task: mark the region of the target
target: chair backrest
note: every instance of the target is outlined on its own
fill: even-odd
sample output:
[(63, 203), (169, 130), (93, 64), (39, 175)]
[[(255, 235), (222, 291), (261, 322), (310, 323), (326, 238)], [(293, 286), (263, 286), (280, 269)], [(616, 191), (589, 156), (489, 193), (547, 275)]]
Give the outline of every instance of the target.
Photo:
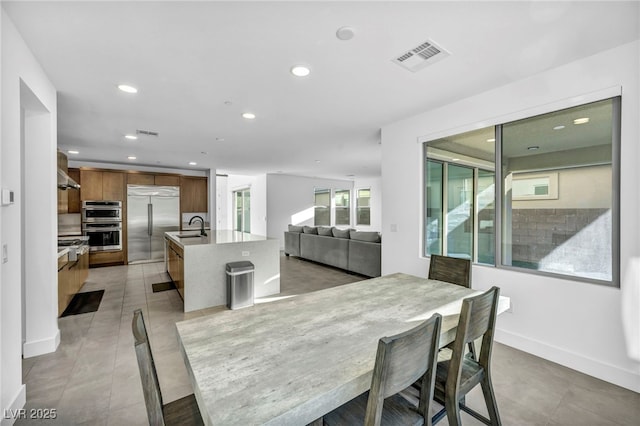
[(420, 397), (419, 411), (425, 419), (425, 424), (431, 425), (431, 417), (429, 413), (429, 403), (433, 394), (438, 347), (442, 315), (434, 314), (431, 318), (408, 331), (391, 337), (385, 337), (379, 340), (372, 380), (365, 418), (365, 425), (379, 425), (381, 420), (384, 399), (403, 390), (420, 378), (422, 382)]
[(428, 278), (446, 282), (469, 288), (471, 288), (471, 261), (468, 259), (455, 258), (446, 256), (434, 255), (430, 255), (430, 264)]
[(149, 423), (151, 425), (164, 425), (162, 396), (154, 362), (142, 313), (140, 309), (134, 311), (132, 323), (132, 328), (134, 339), (134, 345), (141, 377), (143, 390)]
[(447, 386), (453, 386), (460, 378), (465, 350), (466, 344), (482, 337), (481, 349), (479, 357), (477, 361), (485, 370), (488, 375), (493, 342), (494, 338), (495, 326), (500, 289), (494, 286), (489, 290), (477, 296), (466, 298), (463, 302), (456, 333), (456, 338), (453, 345), (453, 351), (447, 376)]

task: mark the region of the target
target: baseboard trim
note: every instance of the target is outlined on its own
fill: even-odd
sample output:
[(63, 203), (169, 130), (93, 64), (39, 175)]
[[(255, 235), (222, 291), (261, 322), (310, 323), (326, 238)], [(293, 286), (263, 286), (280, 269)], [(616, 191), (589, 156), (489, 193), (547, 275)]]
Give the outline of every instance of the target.
[(60, 342), (60, 332), (58, 328), (55, 334), (51, 338), (28, 342), (23, 342), (23, 357), (28, 358), (45, 354), (55, 352)]
[(496, 329), (495, 341), (529, 353), (572, 369), (608, 382), (636, 392), (640, 392), (640, 374), (609, 364), (557, 347), (514, 333), (502, 330)]
[(23, 411), (22, 410), (26, 403), (26, 385), (22, 384), (19, 389), (16, 395), (11, 402), (11, 404), (6, 408), (3, 407), (2, 416), (0, 422), (0, 426), (9, 426), (14, 424), (16, 420), (20, 418), (24, 418), (22, 415)]

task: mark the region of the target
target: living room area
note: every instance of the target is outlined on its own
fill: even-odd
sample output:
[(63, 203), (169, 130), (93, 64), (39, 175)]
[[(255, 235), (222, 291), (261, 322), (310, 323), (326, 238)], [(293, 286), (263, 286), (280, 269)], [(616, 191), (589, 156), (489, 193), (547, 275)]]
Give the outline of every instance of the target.
[[(511, 305), (497, 317), (493, 364), (495, 385), (503, 424), (574, 424), (633, 425), (640, 416), (640, 203), (640, 122), (640, 3), (632, 1), (512, 2), (18, 2), (2, 1), (2, 114), (0, 238), (4, 254), (0, 267), (1, 405), (6, 414), (22, 409), (59, 408), (59, 424), (147, 424), (143, 394), (130, 325), (135, 308), (144, 314), (166, 403), (194, 393), (175, 325), (227, 312), (225, 305), (185, 314), (178, 291), (153, 292), (153, 285), (170, 281), (162, 262), (92, 268), (82, 291), (105, 290), (102, 303), (95, 313), (58, 318), (55, 245), (58, 235), (55, 177), (57, 149), (69, 156), (69, 164), (141, 174), (177, 174), (208, 179), (202, 231), (230, 230), (279, 241), (280, 293), (256, 299), (256, 306), (296, 300), (324, 290), (403, 273), (427, 281), (432, 255), (466, 258), (471, 264), (469, 292), (486, 292), (496, 286)], [(483, 409), (483, 394), (478, 389), (468, 395), (469, 404)], [(303, 322), (330, 317), (326, 312), (314, 311)], [(14, 417), (2, 419), (2, 425), (29, 422)], [(391, 314), (404, 312), (402, 302), (388, 307)], [(466, 415), (463, 424), (477, 424)]]

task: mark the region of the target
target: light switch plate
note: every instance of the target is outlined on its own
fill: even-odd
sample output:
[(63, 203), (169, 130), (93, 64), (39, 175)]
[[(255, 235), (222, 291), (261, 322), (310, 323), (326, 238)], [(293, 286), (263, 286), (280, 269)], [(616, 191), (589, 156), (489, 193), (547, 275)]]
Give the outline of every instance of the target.
[(2, 262), (3, 264), (8, 262), (8, 247), (6, 243), (2, 245)]
[(1, 194), (1, 204), (4, 206), (9, 205), (14, 203), (14, 192), (8, 189), (2, 189)]

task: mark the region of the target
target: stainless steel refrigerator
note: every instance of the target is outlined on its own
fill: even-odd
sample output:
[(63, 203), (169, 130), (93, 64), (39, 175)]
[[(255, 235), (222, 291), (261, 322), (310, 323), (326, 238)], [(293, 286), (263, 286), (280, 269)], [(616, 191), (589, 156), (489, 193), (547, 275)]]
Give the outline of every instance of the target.
[(168, 186), (127, 185), (127, 221), (128, 263), (137, 262), (160, 261), (164, 260), (164, 233), (179, 230), (180, 222), (180, 210), (179, 187)]

